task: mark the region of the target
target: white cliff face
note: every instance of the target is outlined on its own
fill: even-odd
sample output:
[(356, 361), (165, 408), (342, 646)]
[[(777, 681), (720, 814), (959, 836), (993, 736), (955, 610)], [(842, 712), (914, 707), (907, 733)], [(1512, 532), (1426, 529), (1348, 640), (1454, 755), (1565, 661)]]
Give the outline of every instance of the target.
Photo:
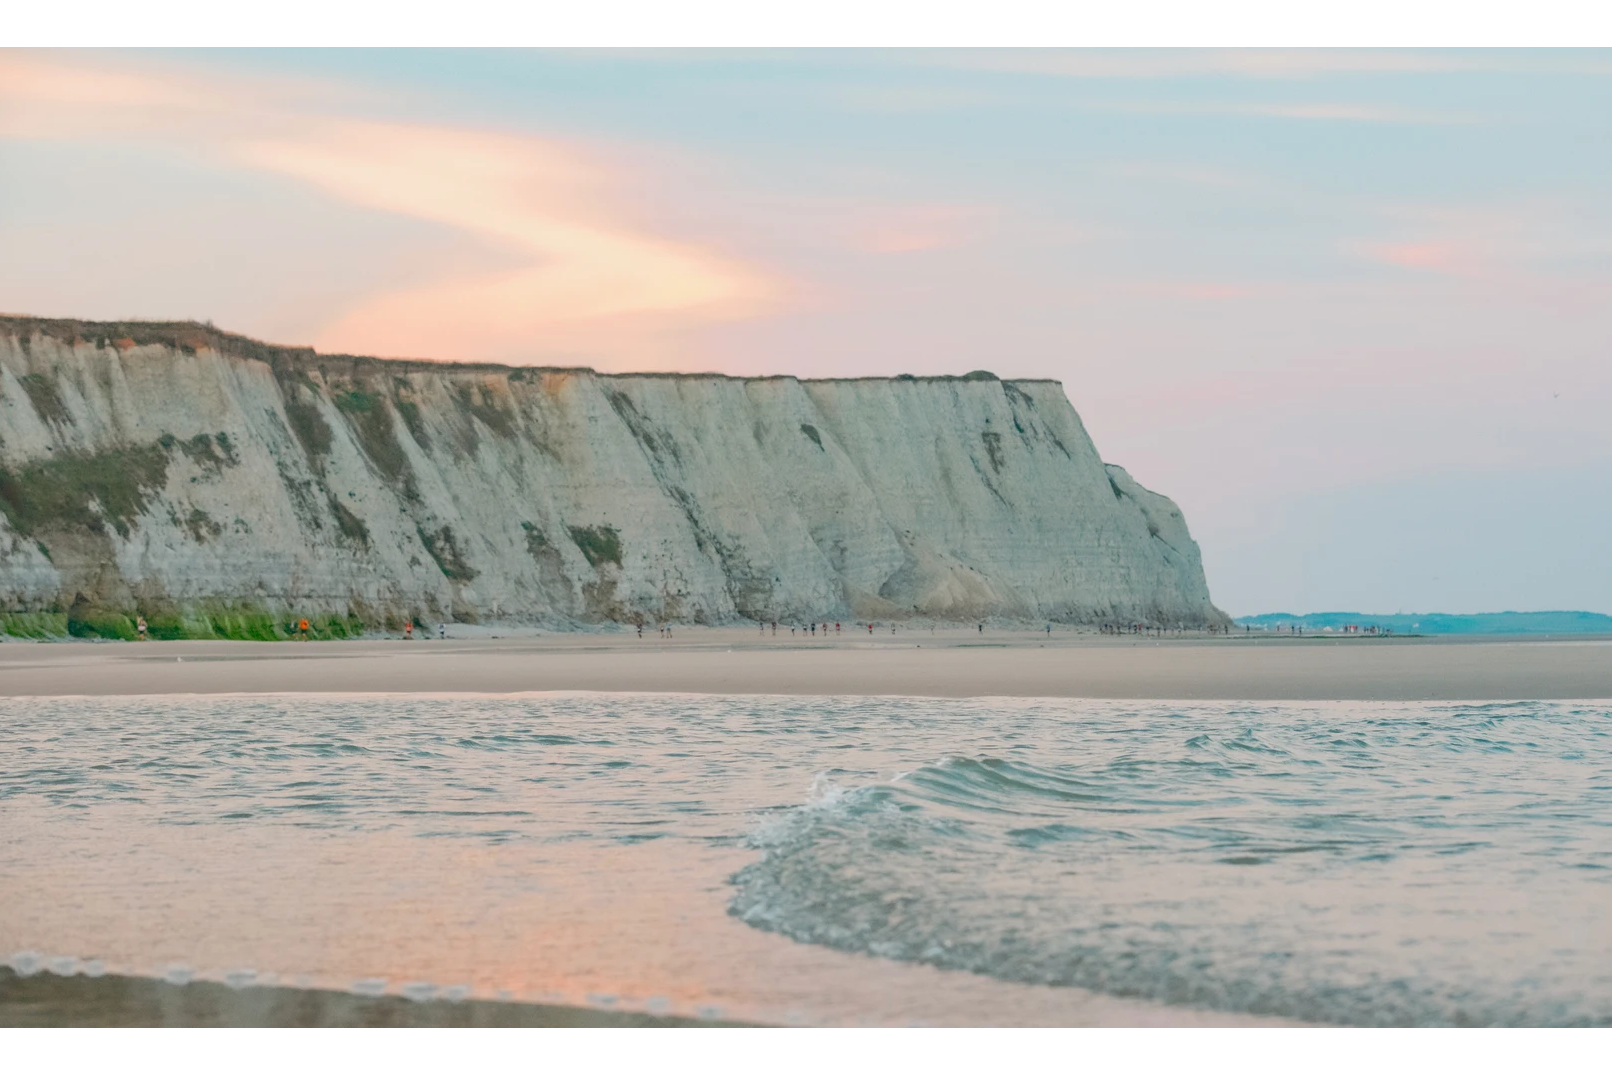
[(460, 366), (337, 357), (265, 346), (197, 326), (106, 325), (0, 318), (0, 607), (13, 612), (91, 605), (116, 610), (233, 607), (356, 615), (371, 625), (405, 616), (547, 623), (1012, 617), (1080, 622), (1225, 623), (1210, 601), (1197, 549), (1176, 506), (1101, 460), (1058, 383), (971, 378), (808, 381)]

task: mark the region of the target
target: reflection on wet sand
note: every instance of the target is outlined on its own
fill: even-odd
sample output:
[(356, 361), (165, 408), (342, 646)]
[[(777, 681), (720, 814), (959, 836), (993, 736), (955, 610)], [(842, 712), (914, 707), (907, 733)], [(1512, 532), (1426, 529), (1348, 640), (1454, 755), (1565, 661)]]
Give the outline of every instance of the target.
[(728, 876), (755, 857), (747, 849), (662, 840), (616, 845), (577, 842), (483, 845), (393, 833), (344, 834), (289, 828), (176, 827), (105, 818), (52, 819), (33, 811), (12, 817), (38, 854), (11, 859), (20, 869), (0, 885), (7, 916), (0, 926), (0, 954), (27, 946), (41, 953), (100, 957), (112, 973), (218, 980), (247, 969), (255, 981), (313, 989), (401, 994), (427, 986), (438, 996), (457, 986), (476, 998), (752, 1023), (1002, 1025), (1267, 1023), (1251, 1017), (1186, 1010), (1066, 989), (1029, 986), (807, 946), (747, 926), (727, 913)]

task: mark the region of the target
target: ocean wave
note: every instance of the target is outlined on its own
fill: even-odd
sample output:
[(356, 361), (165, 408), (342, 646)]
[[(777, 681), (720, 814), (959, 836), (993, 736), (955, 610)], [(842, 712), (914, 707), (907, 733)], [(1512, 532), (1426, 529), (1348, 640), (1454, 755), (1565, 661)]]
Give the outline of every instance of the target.
[[(1582, 870), (1605, 858), (1612, 803), (1593, 779), (1584, 798), (1564, 802), (1548, 771), (1495, 761), (1507, 746), (1557, 760), (1583, 758), (1573, 741), (1605, 735), (1609, 715), (1600, 713), (1583, 729), (1535, 707), (1532, 714), (1478, 707), (1429, 725), (1418, 716), (1299, 727), (1218, 727), (1193, 734), (1122, 739), (1124, 751), (1087, 750), (1078, 762), (968, 755), (947, 756), (887, 780), (850, 783), (822, 774), (803, 805), (761, 816), (750, 839), (760, 858), (734, 875), (730, 915), (803, 943), (1036, 984), (1071, 986), (1183, 1005), (1355, 1025), (1603, 1025), (1612, 1023), (1612, 925), (1604, 871)], [(1515, 744), (1484, 737), (1497, 719), (1522, 724)]]

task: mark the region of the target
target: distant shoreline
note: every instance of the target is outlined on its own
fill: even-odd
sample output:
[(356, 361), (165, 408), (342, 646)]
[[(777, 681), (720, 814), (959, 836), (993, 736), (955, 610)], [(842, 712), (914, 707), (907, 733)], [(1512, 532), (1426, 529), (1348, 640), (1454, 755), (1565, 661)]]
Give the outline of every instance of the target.
[(1437, 637), (1305, 635), (1157, 636), (935, 628), (870, 634), (847, 626), (837, 636), (763, 635), (750, 628), (675, 628), (671, 639), (631, 632), (498, 637), (489, 630), (475, 637), (428, 641), (372, 638), (340, 642), (266, 643), (202, 641), (125, 643), (74, 642), (0, 645), (0, 697), (166, 694), (605, 691), (714, 694), (828, 695), (1290, 701), (1612, 699), (1612, 637)]
[(1547, 610), (1528, 612), (1510, 611), (1470, 614), (1428, 613), (1375, 614), (1345, 611), (1333, 611), (1296, 614), (1282, 612), (1232, 618), (1235, 624), (1258, 631), (1291, 632), (1296, 626), (1307, 632), (1336, 633), (1349, 629), (1360, 633), (1386, 631), (1396, 634), (1417, 633), (1434, 635), (1529, 636), (1564, 636), (1612, 634), (1612, 616), (1581, 610)]

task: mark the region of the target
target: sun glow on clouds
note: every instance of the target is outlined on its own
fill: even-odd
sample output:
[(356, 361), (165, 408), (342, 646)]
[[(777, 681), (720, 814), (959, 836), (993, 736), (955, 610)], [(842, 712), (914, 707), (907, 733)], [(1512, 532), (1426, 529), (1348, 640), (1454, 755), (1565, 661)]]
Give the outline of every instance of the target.
[(1366, 260), (1399, 269), (1448, 277), (1520, 280), (1535, 271), (1551, 250), (1571, 250), (1571, 221), (1546, 206), (1526, 206), (1505, 208), (1402, 211), (1395, 213), (1398, 237), (1389, 240), (1361, 241), (1348, 244), (1352, 252)]
[(299, 178), (352, 203), (445, 224), (488, 239), (530, 259), (525, 267), (451, 279), (375, 296), (328, 327), (316, 343), (325, 348), (459, 357), (507, 352), (511, 344), (556, 330), (575, 347), (582, 322), (625, 316), (739, 317), (765, 307), (773, 299), (774, 287), (752, 270), (705, 250), (645, 233), (615, 219), (601, 197), (611, 181), (600, 169), (562, 148), (532, 139), (430, 127), (337, 121), (290, 138), (244, 142), (233, 148), (236, 160)]
[(439, 280), (372, 294), (319, 330), (311, 342), (322, 350), (466, 360), (541, 361), (665, 362), (665, 355), (635, 353), (649, 334), (755, 314), (778, 305), (781, 288), (762, 271), (713, 251), (657, 234), (632, 220), (619, 178), (600, 158), (573, 144), (531, 136), (333, 116), (295, 84), (233, 83), (8, 56), (0, 59), (1, 138), (140, 136), (197, 149), (237, 166), (293, 177), (351, 205), (445, 225), (506, 255), (506, 264), (490, 271), (459, 270)]

